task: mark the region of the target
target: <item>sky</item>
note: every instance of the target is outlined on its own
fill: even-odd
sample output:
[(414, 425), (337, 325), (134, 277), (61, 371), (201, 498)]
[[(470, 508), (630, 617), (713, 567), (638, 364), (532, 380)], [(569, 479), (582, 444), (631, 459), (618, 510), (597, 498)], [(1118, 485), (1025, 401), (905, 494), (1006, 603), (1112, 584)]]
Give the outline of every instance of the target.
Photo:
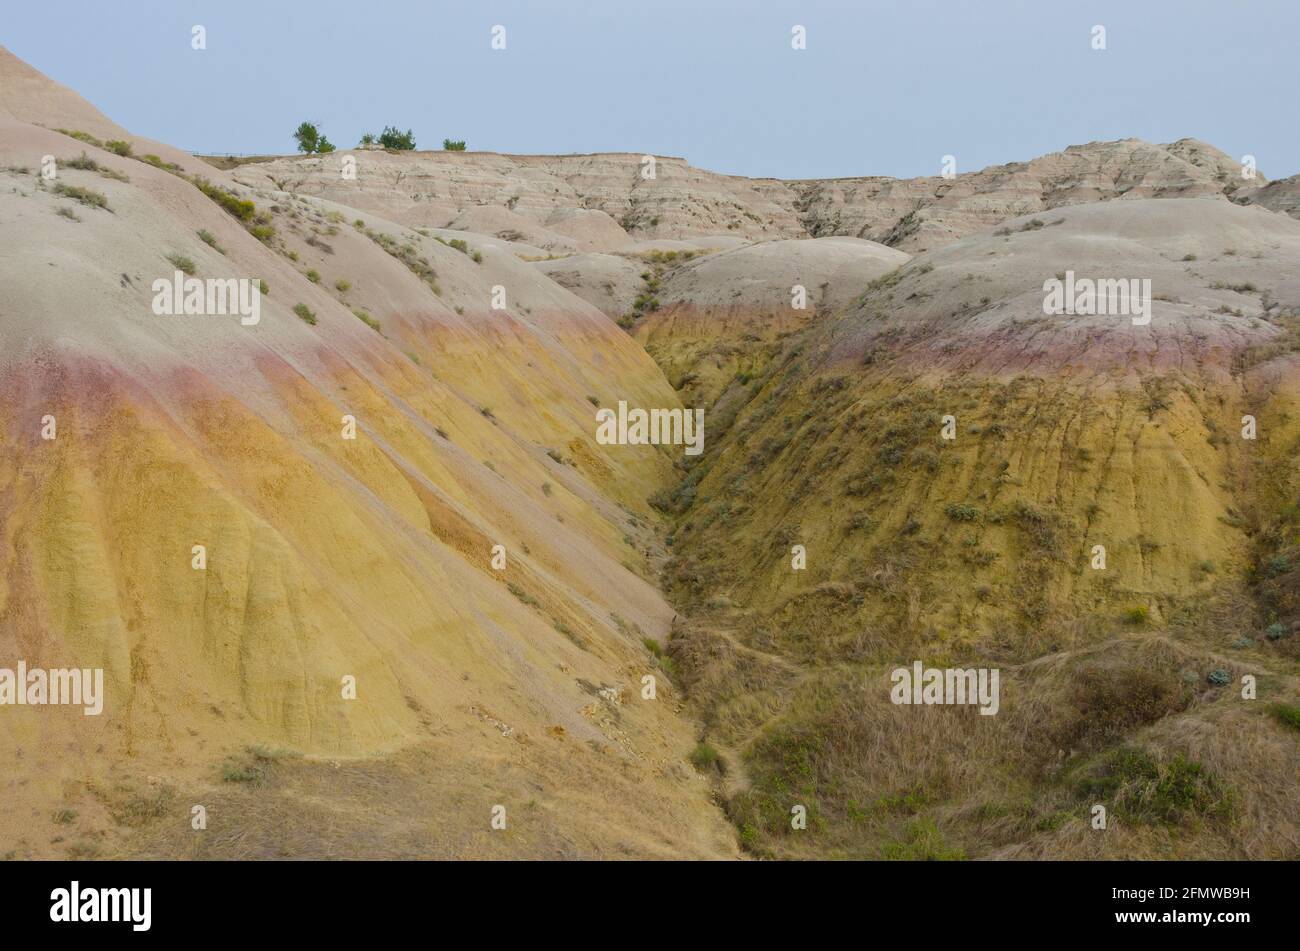
[[(1193, 136), (1240, 158), (1253, 154), (1262, 173), (1276, 179), (1300, 172), (1299, 0), (553, 0), (64, 0), (57, 6), (8, 0), (0, 25), (0, 43), (44, 73), (74, 88), (127, 130), (195, 152), (253, 154), (292, 152), (298, 122), (311, 119), (341, 149), (388, 124), (414, 131), (419, 148), (439, 148), (444, 138), (467, 140), (470, 150), (541, 154), (616, 151), (679, 156), (714, 172), (784, 178), (936, 175), (949, 154), (960, 172), (1027, 159), (1078, 143), (1133, 137), (1162, 143)], [(191, 48), (193, 26), (206, 30), (206, 49)], [(806, 49), (792, 49), (793, 27), (805, 27)], [(495, 26), (505, 28), (505, 49), (491, 48)], [(1105, 50), (1093, 49), (1096, 26), (1105, 27)]]

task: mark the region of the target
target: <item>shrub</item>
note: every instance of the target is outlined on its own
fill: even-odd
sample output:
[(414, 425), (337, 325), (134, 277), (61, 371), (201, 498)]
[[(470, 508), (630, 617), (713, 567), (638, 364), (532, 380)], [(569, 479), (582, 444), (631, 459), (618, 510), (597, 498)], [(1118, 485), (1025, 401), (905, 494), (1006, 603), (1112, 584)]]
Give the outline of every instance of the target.
[(175, 163), (164, 162), (158, 155), (150, 153), (137, 157), (137, 159), (160, 169), (170, 171), (180, 171), (180, 166)]
[(99, 167), (98, 163), (83, 151), (77, 158), (63, 160), (63, 165), (68, 168), (90, 171), (98, 171)]
[(314, 123), (303, 121), (292, 136), (297, 142), (298, 151), (308, 154), (322, 154), (331, 152), (336, 149), (320, 131)]
[(1124, 622), (1133, 625), (1142, 625), (1146, 624), (1149, 618), (1149, 612), (1146, 606), (1136, 606), (1128, 608), (1123, 614)]
[(968, 522), (978, 520), (981, 513), (979, 509), (975, 507), (963, 504), (949, 504), (945, 510), (948, 517), (954, 520)]
[(132, 153), (132, 145), (126, 141), (120, 140), (110, 140), (105, 142), (103, 147), (107, 150), (123, 157), (130, 157)]
[(1281, 724), (1300, 730), (1300, 706), (1281, 703), (1274, 703), (1267, 709)]
[(90, 134), (82, 131), (62, 129), (56, 129), (55, 131), (91, 145), (98, 147), (103, 147), (103, 142)]
[(409, 129), (403, 134), (394, 126), (386, 126), (377, 140), (384, 149), (401, 150), (415, 150), (415, 142), (412, 131)]
[(1283, 556), (1276, 556), (1268, 561), (1264, 567), (1264, 573), (1267, 578), (1273, 578), (1286, 573), (1290, 570), (1290, 563), (1287, 557)]
[(80, 222), (82, 220), (70, 206), (62, 206), (57, 209), (56, 214), (74, 221)]
[(466, 142), (463, 140), (452, 140), (444, 138), (443, 145), (444, 150), (453, 151), (466, 151)]
[(346, 293), (352, 286), (350, 281), (341, 278), (336, 280), (334, 286), (341, 293)]
[(942, 834), (932, 818), (922, 817), (912, 821), (907, 828), (906, 838), (900, 841), (888, 842), (881, 846), (881, 859), (894, 861), (964, 861), (967, 857), (961, 849), (949, 847), (945, 842)]
[(230, 214), (239, 220), (245, 222), (253, 218), (256, 210), (255, 204), (250, 200), (242, 199), (201, 177), (196, 177), (193, 181), (196, 187)]
[(69, 198), (87, 206), (110, 210), (106, 196), (101, 193), (88, 189), (63, 183), (56, 183), (53, 188), (54, 192)]
[(689, 760), (695, 768), (703, 772), (712, 771), (723, 772), (723, 762), (717, 750), (705, 741), (700, 741), (689, 755)]
[(319, 272), (314, 269), (309, 269), (306, 273), (307, 279), (313, 283), (319, 283), (321, 278)]
[(360, 309), (353, 309), (354, 315), (373, 330), (380, 332), (381, 328), (380, 323), (364, 310)]
[(190, 276), (194, 275), (196, 271), (196, 267), (193, 261), (187, 257), (179, 254), (168, 254), (166, 258), (175, 268)]
[(1108, 755), (1101, 764), (1100, 774), (1081, 783), (1078, 791), (1086, 798), (1100, 797), (1113, 800), (1116, 810), (1140, 821), (1178, 823), (1195, 816), (1217, 817), (1229, 814), (1232, 809), (1232, 796), (1204, 766), (1179, 754), (1166, 763), (1159, 763), (1142, 749), (1122, 746)]
[(293, 311), (300, 319), (311, 325), (315, 325), (317, 321), (316, 315), (303, 303), (299, 303), (294, 306)]
[(511, 594), (527, 606), (534, 607), (540, 607), (540, 602), (521, 588), (512, 582), (507, 582), (507, 588)]
[(223, 766), (222, 773), (222, 780), (229, 783), (243, 783), (253, 785), (260, 785), (266, 778), (266, 769), (256, 761), (248, 760), (237, 760), (232, 758), (227, 760)]
[(225, 254), (225, 252), (218, 243), (215, 236), (205, 229), (199, 229), (196, 233), (202, 241), (220, 253)]

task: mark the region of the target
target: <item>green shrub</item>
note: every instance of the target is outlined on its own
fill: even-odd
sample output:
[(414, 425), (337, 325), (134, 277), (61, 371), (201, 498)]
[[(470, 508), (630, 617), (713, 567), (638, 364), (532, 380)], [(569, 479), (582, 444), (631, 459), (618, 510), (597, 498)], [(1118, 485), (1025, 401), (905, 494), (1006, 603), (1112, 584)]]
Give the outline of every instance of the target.
[(381, 133), (378, 140), (380, 145), (385, 149), (400, 150), (412, 150), (416, 147), (412, 131), (408, 129), (405, 133), (401, 133), (395, 126), (387, 126)]
[(317, 320), (316, 316), (304, 303), (299, 303), (294, 306), (293, 311), (300, 319), (311, 325), (317, 325)]
[(964, 861), (967, 857), (961, 849), (948, 846), (945, 841), (933, 818), (921, 817), (911, 821), (906, 830), (906, 837), (902, 840), (886, 843), (881, 846), (881, 858), (890, 861)]
[(507, 582), (507, 588), (511, 594), (523, 603), (528, 606), (536, 608), (540, 607), (540, 602), (521, 588), (512, 582)]
[(1125, 611), (1123, 616), (1125, 623), (1133, 625), (1145, 625), (1149, 619), (1149, 612), (1146, 606), (1135, 606), (1129, 608)]
[(321, 279), (320, 273), (313, 269), (309, 269), (306, 273), (307, 279), (313, 283), (319, 283)]
[(723, 762), (717, 750), (705, 741), (700, 741), (689, 755), (689, 760), (695, 768), (703, 772), (713, 771), (722, 772), (724, 767)]
[(1300, 730), (1300, 706), (1281, 703), (1274, 703), (1267, 709), (1281, 724)]
[(378, 332), (381, 331), (380, 323), (364, 310), (355, 308), (354, 307), (353, 312), (355, 316), (372, 329)]
[(175, 253), (167, 255), (166, 258), (175, 268), (190, 276), (194, 275), (196, 271), (196, 267), (193, 261), (188, 257)]
[(1175, 824), (1193, 818), (1217, 818), (1231, 815), (1235, 798), (1203, 765), (1178, 754), (1165, 763), (1160, 763), (1142, 749), (1131, 747), (1121, 747), (1104, 757), (1097, 774), (1081, 783), (1077, 791), (1086, 799), (1111, 799), (1117, 812), (1139, 821)]
[(250, 200), (242, 199), (201, 177), (195, 177), (192, 181), (198, 189), (234, 217), (243, 222), (251, 221), (256, 211), (256, 205)]
[(132, 153), (132, 145), (126, 141), (120, 140), (109, 140), (104, 143), (104, 148), (122, 157), (130, 157)]
[(205, 243), (220, 253), (225, 254), (224, 248), (222, 249), (214, 235), (205, 229), (199, 229), (197, 232), (198, 237)]
[(453, 151), (465, 151), (466, 147), (466, 142), (463, 140), (452, 140), (444, 138), (443, 145), (444, 150)]
[(55, 131), (91, 145), (98, 147), (103, 147), (104, 143), (100, 140), (86, 132), (73, 130), (61, 129), (56, 129)]
[(946, 514), (953, 520), (969, 522), (979, 520), (981, 513), (978, 508), (964, 504), (949, 504), (945, 509)]
[(98, 192), (77, 186), (68, 185), (60, 182), (53, 185), (53, 191), (87, 206), (110, 210), (106, 196)]
[(292, 135), (296, 141), (298, 151), (308, 154), (323, 154), (332, 152), (336, 149), (319, 130), (314, 123), (303, 121)]
[(68, 168), (90, 171), (98, 171), (100, 167), (97, 162), (83, 151), (77, 158), (63, 160), (63, 165)]

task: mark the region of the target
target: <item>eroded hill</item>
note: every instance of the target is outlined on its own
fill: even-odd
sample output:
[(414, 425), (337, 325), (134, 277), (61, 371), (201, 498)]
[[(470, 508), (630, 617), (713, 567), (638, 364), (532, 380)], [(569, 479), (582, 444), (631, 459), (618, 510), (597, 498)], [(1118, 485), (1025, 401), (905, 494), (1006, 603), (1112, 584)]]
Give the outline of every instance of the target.
[[(1094, 203), (1016, 219), (913, 259), (868, 285), (851, 305), (809, 324), (715, 413), (712, 448), (658, 504), (675, 517), (665, 581), (691, 622), (672, 646), (712, 741), (744, 763), (752, 784), (729, 801), (746, 845), (766, 854), (877, 857), (1295, 857), (1297, 733), (1276, 710), (1295, 709), (1300, 622), (1296, 607), (1300, 434), (1300, 229), (1290, 217), (1208, 198)], [(927, 667), (1000, 668), (1003, 700), (996, 717), (969, 708), (894, 706), (889, 672), (921, 660)], [(1150, 315), (1045, 315), (1044, 282), (1067, 273), (1149, 277), (1154, 298)], [(1104, 837), (1089, 827), (1091, 806), (1103, 803), (1117, 819)], [(792, 805), (806, 806), (813, 835), (791, 832)], [(1243, 675), (1264, 685), (1257, 701), (1241, 698)]]

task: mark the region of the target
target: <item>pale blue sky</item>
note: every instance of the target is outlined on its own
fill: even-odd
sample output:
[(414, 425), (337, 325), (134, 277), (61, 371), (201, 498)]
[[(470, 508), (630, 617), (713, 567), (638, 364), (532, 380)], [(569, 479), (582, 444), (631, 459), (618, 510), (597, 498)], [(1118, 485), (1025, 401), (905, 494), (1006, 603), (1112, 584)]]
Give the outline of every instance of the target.
[[(1163, 143), (1187, 136), (1203, 139), (1235, 156), (1253, 153), (1266, 176), (1300, 173), (1300, 125), (1297, 121), (1300, 0), (545, 0), (257, 0), (65, 0), (56, 6), (9, 0), (0, 27), (0, 42), (42, 71), (77, 90), (128, 130), (197, 152), (292, 152), (291, 133), (301, 119), (314, 118), (340, 148), (389, 123), (414, 129), (420, 148), (438, 148), (444, 137), (465, 138), (472, 149), (530, 153), (625, 151), (677, 155), (715, 171), (782, 178), (936, 174), (943, 154), (956, 155), (959, 172), (1029, 158), (1076, 143), (1133, 136)], [(1089, 32), (1096, 23), (1107, 27), (1108, 50), (1092, 51)], [(207, 50), (190, 49), (191, 25), (207, 27)], [(507, 27), (507, 50), (490, 49), (492, 25)], [(807, 27), (807, 50), (790, 49), (793, 24)]]

